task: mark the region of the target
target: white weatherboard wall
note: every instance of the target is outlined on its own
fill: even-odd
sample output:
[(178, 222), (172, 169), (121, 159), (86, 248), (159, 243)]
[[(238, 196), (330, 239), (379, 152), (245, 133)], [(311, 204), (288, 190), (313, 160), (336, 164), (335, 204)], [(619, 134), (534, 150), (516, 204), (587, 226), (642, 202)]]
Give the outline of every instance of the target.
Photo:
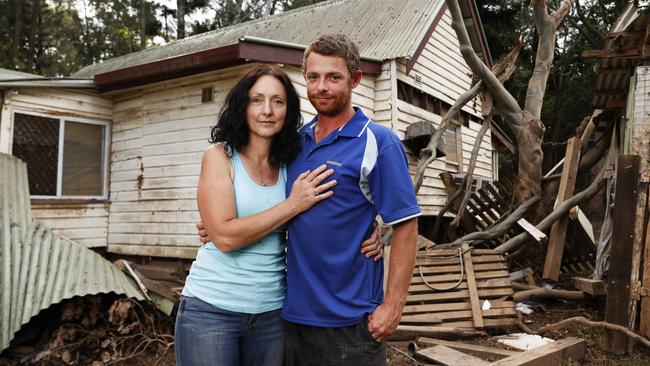
[[(108, 250), (116, 253), (170, 257), (193, 258), (200, 244), (195, 226), (199, 218), (196, 203), (196, 188), (203, 151), (209, 146), (210, 131), (215, 123), (228, 91), (248, 66), (242, 66), (154, 84), (115, 95), (110, 193), (111, 203), (108, 230)], [(304, 122), (308, 121), (317, 113), (308, 101), (304, 79), (299, 68), (287, 65), (284, 69), (290, 77), (300, 96)], [(353, 94), (353, 104), (360, 106), (372, 118), (374, 105), (374, 79), (366, 76)], [(206, 103), (201, 103), (201, 92), (204, 87), (213, 87), (215, 101)]]
[[(460, 54), (458, 41), (455, 33), (451, 27), (451, 17), (447, 9), (410, 72), (406, 74), (406, 63), (403, 59), (397, 62), (396, 78), (450, 105), (454, 103), (457, 98), (471, 87), (471, 71)], [(447, 198), (439, 173), (448, 169), (444, 157), (436, 159), (426, 170), (423, 184), (417, 196), (424, 214), (436, 214), (446, 204)], [(422, 120), (432, 121), (437, 128), (441, 120), (441, 116), (413, 105), (401, 100), (396, 100), (396, 122), (393, 128), (402, 139), (409, 124)], [(474, 175), (491, 179), (493, 175), (493, 151), (491, 143), (491, 134), (489, 129), (481, 143)], [(462, 138), (462, 171), (466, 172), (475, 140), (481, 127), (479, 123), (470, 120), (468, 126), (460, 127)], [(477, 98), (463, 107), (463, 111), (480, 118), (480, 100)], [(416, 157), (410, 156), (410, 168), (412, 176), (416, 171)], [(420, 82), (416, 82), (415, 78), (419, 76)]]
[[(6, 92), (2, 115), (2, 132), (0, 138), (5, 146), (3, 150), (11, 151), (11, 143), (13, 132), (13, 116), (15, 112), (35, 113), (50, 116), (57, 118), (63, 117), (80, 118), (84, 120), (111, 121), (112, 117), (113, 103), (109, 98), (99, 96), (94, 93), (56, 89), (35, 89), (25, 88)], [(56, 233), (86, 247), (104, 247), (107, 243), (108, 209), (109, 202), (103, 201), (71, 200), (60, 199), (33, 199), (31, 205), (34, 218), (43, 222)]]

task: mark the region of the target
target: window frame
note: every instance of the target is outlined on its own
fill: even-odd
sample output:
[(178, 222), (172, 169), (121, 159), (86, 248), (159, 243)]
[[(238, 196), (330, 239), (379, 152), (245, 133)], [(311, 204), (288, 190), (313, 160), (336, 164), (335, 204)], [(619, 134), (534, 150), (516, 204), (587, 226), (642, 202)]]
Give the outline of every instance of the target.
[(447, 155), (444, 157), (447, 171), (456, 170), (455, 174), (456, 173), (464, 173), (463, 154), (462, 129), (463, 125), (454, 119), (454, 120), (449, 121), (449, 125), (444, 135), (445, 148), (447, 146), (446, 142), (447, 134), (452, 127), (455, 131), (455, 138), (456, 154), (458, 161), (454, 162), (449, 160)]
[[(11, 149), (13, 155), (14, 127), (16, 114), (21, 114), (59, 120), (59, 132), (57, 164), (56, 195), (30, 195), (30, 199), (43, 200), (107, 200), (109, 191), (110, 144), (111, 128), (111, 122), (109, 121), (72, 116), (57, 116), (57, 115), (14, 108), (11, 115), (12, 126), (11, 139)], [(104, 147), (102, 153), (103, 176), (102, 183), (102, 194), (94, 196), (72, 195), (63, 195), (62, 190), (63, 150), (65, 139), (65, 128), (66, 121), (70, 122), (104, 126)]]

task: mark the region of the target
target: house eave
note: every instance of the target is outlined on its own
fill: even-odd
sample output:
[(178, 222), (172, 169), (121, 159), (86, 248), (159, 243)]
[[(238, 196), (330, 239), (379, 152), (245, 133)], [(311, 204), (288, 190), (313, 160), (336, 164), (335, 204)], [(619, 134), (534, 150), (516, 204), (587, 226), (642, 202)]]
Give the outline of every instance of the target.
[[(103, 92), (113, 91), (205, 72), (241, 65), (250, 62), (264, 62), (294, 65), (301, 66), (304, 46), (298, 45), (284, 45), (277, 42), (264, 42), (264, 38), (241, 38), (238, 43), (161, 60), (102, 73), (95, 75), (94, 79), (96, 87)], [(381, 60), (369, 58), (362, 58), (361, 62), (362, 72), (376, 75), (381, 73)]]

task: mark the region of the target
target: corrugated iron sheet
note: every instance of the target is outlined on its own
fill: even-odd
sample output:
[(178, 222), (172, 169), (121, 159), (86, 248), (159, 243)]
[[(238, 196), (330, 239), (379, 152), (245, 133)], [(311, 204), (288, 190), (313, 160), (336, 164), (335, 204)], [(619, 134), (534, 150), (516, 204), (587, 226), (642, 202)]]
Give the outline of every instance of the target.
[(444, 3), (444, 0), (413, 0), (405, 1), (383, 0), (334, 0), (315, 4), (279, 14), (204, 33), (139, 52), (108, 60), (102, 63), (85, 67), (72, 76), (79, 77), (91, 77), (97, 74), (146, 63), (238, 43), (240, 37), (251, 36), (306, 45), (318, 35), (328, 33), (344, 33), (357, 42), (362, 56), (386, 59), (412, 56)]
[[(641, 65), (646, 65), (648, 61), (641, 58), (637, 59), (623, 58), (602, 58), (599, 63), (598, 73), (595, 88), (595, 92), (592, 98), (592, 105), (597, 108), (605, 108), (609, 100), (620, 100), (625, 99), (628, 91), (630, 79), (634, 72), (635, 67)], [(650, 17), (646, 9), (642, 14), (633, 4), (630, 4), (623, 13), (616, 21), (610, 30), (610, 33), (623, 32), (636, 32), (645, 31), (650, 21)], [(641, 47), (642, 38), (625, 38), (618, 40), (609, 40), (605, 42), (604, 49), (611, 50), (621, 48)], [(598, 91), (608, 91), (613, 92), (617, 91), (620, 93), (614, 94), (599, 94)], [(617, 72), (605, 72), (604, 70), (614, 68), (621, 70)]]
[(43, 223), (32, 220), (30, 206), (26, 164), (15, 157), (0, 153), (0, 265), (2, 266), (0, 280), (0, 352), (8, 347), (15, 333), (34, 316), (44, 309), (65, 299), (92, 294), (113, 292), (142, 300), (143, 297), (135, 285), (118, 269), (98, 254), (52, 232)]

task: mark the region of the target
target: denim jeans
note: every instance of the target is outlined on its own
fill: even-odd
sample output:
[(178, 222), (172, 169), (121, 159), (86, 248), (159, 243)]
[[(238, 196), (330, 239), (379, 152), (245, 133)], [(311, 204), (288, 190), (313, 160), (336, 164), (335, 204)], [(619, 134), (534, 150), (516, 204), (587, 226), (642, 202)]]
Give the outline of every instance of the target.
[(175, 342), (176, 362), (178, 366), (235, 366), (244, 365), (279, 366), (283, 364), (285, 343), (284, 322), (281, 318), (279, 309), (274, 311), (258, 314), (250, 314), (234, 312), (218, 308), (195, 297), (181, 297), (175, 328)]

